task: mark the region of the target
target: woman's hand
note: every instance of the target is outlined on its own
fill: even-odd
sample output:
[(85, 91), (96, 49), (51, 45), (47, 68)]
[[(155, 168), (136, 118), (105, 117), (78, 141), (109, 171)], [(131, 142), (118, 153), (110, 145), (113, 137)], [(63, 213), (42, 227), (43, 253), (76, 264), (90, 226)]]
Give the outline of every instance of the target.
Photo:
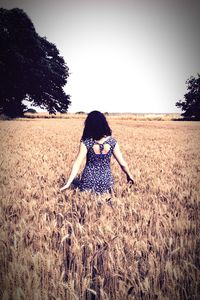
[(69, 188), (70, 185), (68, 183), (66, 184), (62, 187), (61, 186), (60, 191), (62, 191)]
[(134, 184), (135, 183), (133, 178), (132, 177), (127, 175), (127, 182), (130, 186)]

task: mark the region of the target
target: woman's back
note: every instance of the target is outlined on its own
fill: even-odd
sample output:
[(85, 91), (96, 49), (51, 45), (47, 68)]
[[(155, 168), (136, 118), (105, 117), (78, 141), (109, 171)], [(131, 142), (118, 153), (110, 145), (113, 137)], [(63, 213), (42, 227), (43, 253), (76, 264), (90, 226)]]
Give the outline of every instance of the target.
[(113, 185), (113, 178), (110, 167), (110, 160), (113, 153), (116, 142), (115, 138), (111, 137), (103, 138), (97, 142), (92, 139), (86, 139), (82, 141), (85, 145), (87, 149), (87, 156), (86, 165), (83, 171), (81, 182), (81, 190), (92, 190), (98, 193), (102, 193), (105, 192), (110, 191)]

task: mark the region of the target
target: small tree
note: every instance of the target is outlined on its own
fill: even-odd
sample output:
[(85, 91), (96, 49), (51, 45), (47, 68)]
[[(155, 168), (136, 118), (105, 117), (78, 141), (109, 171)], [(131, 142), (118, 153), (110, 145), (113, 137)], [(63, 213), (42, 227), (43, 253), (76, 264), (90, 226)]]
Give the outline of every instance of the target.
[(197, 74), (197, 78), (196, 78), (192, 76), (186, 81), (187, 87), (188, 92), (184, 95), (184, 100), (179, 100), (176, 104), (176, 106), (182, 109), (183, 113), (181, 114), (184, 118), (196, 120), (200, 120), (200, 74)]
[(47, 41), (47, 39), (38, 35), (32, 22), (23, 10), (17, 8), (10, 10), (0, 8), (0, 75), (1, 79), (0, 84), (0, 112), (12, 117), (22, 116), (27, 107), (21, 102), (24, 100), (30, 101), (32, 106), (38, 106), (46, 110), (50, 113), (63, 112), (67, 112), (70, 101), (70, 96), (65, 94), (63, 88), (66, 83), (69, 75), (68, 68), (55, 45)]

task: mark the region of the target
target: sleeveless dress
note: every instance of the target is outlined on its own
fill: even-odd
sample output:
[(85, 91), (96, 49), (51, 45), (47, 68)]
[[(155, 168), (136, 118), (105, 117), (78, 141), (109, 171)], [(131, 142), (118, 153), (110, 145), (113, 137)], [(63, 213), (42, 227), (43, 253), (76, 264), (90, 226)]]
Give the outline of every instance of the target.
[[(101, 144), (97, 142), (92, 139), (81, 140), (87, 148), (87, 153), (86, 164), (81, 177), (80, 184), (80, 190), (85, 191), (89, 190), (99, 194), (110, 192), (112, 188), (114, 183), (112, 173), (111, 174), (110, 162), (113, 151), (116, 144), (116, 140), (112, 137), (109, 137), (105, 142)], [(96, 154), (93, 148), (94, 144), (98, 144), (99, 146), (100, 153)], [(106, 145), (107, 143), (110, 147), (109, 151), (105, 155), (103, 152), (105, 143)]]

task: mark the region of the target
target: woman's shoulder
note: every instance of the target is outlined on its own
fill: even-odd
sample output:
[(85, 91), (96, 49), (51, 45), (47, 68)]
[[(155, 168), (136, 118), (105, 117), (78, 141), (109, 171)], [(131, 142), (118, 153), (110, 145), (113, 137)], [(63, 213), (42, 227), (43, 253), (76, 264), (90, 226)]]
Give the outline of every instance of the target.
[(111, 145), (112, 146), (114, 147), (115, 146), (117, 142), (116, 138), (115, 138), (112, 136), (110, 136), (108, 140), (108, 141)]
[(84, 143), (87, 148), (88, 148), (92, 145), (93, 141), (91, 138), (87, 138), (85, 139), (81, 139), (80, 142)]

